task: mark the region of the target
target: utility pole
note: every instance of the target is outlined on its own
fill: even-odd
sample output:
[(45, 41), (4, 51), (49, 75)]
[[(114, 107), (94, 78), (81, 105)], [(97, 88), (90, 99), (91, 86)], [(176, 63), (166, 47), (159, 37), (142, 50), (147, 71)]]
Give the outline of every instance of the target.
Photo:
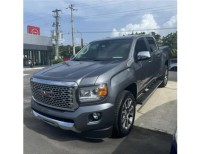
[(70, 9), (71, 11), (71, 19), (72, 33), (72, 43), (73, 51), (73, 55), (77, 54), (75, 53), (75, 49), (74, 36), (74, 22), (73, 11), (78, 10), (73, 8), (75, 6), (72, 4), (67, 8), (65, 9)]
[(81, 48), (83, 48), (83, 41), (82, 32), (77, 31), (77, 33), (80, 33), (81, 35)]
[(59, 57), (59, 25), (60, 27), (59, 21), (59, 17), (60, 19), (59, 12), (62, 11), (57, 9), (52, 11), (54, 14), (55, 19), (55, 23), (53, 23), (53, 28), (55, 25), (55, 35), (56, 33), (55, 38), (55, 50), (56, 52), (55, 59), (58, 59)]

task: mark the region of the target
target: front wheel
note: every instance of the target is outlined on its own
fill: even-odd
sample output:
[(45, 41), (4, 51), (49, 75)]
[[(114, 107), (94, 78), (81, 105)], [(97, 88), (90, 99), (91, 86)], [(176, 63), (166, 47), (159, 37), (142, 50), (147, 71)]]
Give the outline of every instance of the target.
[(113, 127), (113, 132), (112, 136), (115, 137), (123, 137), (129, 134), (133, 126), (134, 121), (135, 117), (135, 109), (136, 103), (133, 94), (131, 92), (124, 90), (126, 91), (121, 92), (118, 97), (117, 100), (116, 104), (115, 117), (115, 121)]
[(166, 64), (164, 67), (164, 73), (162, 77), (160, 78), (162, 81), (162, 82), (159, 87), (165, 87), (167, 85), (168, 79), (168, 68)]

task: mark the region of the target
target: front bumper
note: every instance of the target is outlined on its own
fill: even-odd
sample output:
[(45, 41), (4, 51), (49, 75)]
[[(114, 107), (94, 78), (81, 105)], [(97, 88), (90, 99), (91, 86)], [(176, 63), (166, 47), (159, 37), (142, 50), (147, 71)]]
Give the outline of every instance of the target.
[[(41, 105), (36, 102), (32, 99), (31, 103), (32, 111), (33, 115), (37, 118), (47, 123), (65, 130), (71, 130), (75, 132), (88, 134), (88, 132), (93, 132), (95, 135), (95, 132), (105, 131), (105, 130), (110, 132), (112, 130), (112, 126), (114, 121), (114, 107), (112, 103), (106, 103), (94, 105), (86, 106), (79, 106), (79, 107), (76, 111), (72, 112), (68, 111), (63, 111), (50, 108)], [(101, 112), (102, 115), (100, 120), (96, 121), (90, 121), (89, 119), (89, 115), (95, 112)]]
[(32, 114), (37, 118), (49, 124), (54, 126), (59, 127), (66, 130), (71, 130), (75, 132), (80, 132), (74, 127), (74, 123), (70, 122), (58, 121), (60, 120), (53, 119), (49, 117), (43, 115), (33, 110), (32, 109)]

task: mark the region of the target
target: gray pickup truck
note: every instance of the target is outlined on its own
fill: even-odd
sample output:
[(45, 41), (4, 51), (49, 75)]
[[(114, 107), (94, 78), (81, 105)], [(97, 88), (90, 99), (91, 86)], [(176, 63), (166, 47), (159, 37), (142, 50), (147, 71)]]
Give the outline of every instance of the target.
[(122, 137), (129, 134), (133, 126), (135, 116), (136, 104), (145, 102), (157, 87), (165, 87), (168, 80), (168, 64), (170, 49), (167, 47), (158, 47), (153, 37), (149, 35), (134, 35), (128, 36), (114, 38), (110, 38), (91, 42), (79, 51), (74, 58), (68, 61), (53, 65), (35, 73), (30, 80), (32, 92), (31, 106), (33, 115), (47, 123), (61, 128), (67, 130), (69, 130), (90, 136), (95, 135), (105, 136), (112, 135), (116, 137)]

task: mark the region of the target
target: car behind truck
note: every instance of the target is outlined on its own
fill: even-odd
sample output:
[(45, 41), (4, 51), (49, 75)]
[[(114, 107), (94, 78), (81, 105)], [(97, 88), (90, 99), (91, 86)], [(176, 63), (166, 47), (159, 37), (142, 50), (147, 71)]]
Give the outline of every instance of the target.
[(34, 74), (30, 80), (32, 92), (32, 98), (31, 105), (33, 115), (47, 123), (60, 128), (88, 135), (88, 136), (98, 134), (105, 137), (111, 135), (111, 134), (116, 137), (122, 137), (128, 135), (132, 129), (135, 117), (136, 104), (145, 102), (157, 87), (165, 87), (168, 80), (168, 67), (169, 53), (170, 51), (168, 47), (158, 47), (153, 37), (148, 35), (132, 35), (132, 36), (112, 38), (94, 41), (90, 43), (80, 50), (73, 59), (46, 68)]

